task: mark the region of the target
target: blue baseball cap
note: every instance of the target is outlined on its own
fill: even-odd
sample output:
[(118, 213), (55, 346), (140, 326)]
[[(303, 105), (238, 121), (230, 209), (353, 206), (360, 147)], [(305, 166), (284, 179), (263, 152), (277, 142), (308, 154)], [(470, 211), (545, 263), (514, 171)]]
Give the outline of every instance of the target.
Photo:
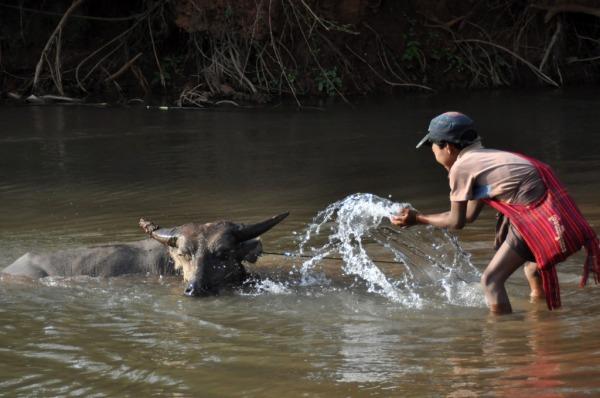
[(479, 139), (477, 132), (476, 132), (473, 120), (464, 114), (457, 112), (447, 112), (433, 118), (429, 125), (428, 132), (422, 140), (417, 144), (416, 148), (420, 148), (422, 145), (427, 144), (445, 142), (463, 145), (473, 143)]

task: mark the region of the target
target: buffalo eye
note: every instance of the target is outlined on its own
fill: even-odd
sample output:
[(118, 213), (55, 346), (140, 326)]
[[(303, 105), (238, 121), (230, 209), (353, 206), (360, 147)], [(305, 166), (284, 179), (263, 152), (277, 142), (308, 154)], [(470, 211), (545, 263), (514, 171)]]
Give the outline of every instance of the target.
[(195, 241), (184, 236), (182, 236), (178, 239), (177, 252), (176, 252), (177, 256), (189, 262), (197, 251), (199, 245)]
[(182, 253), (178, 253), (178, 256), (182, 258), (187, 261), (190, 261), (191, 259), (191, 254), (188, 252), (180, 252)]
[(192, 256), (192, 254), (189, 249), (185, 248), (181, 248), (177, 250), (176, 255), (181, 258), (185, 260), (190, 261)]

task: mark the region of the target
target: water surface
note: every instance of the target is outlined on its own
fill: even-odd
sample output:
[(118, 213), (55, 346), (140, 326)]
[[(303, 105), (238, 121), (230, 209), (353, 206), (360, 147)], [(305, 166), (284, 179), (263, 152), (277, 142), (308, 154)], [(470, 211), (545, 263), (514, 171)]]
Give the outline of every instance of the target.
[[(342, 266), (326, 269), (324, 279), (307, 283), (304, 276), (318, 277), (323, 270), (317, 267), (308, 274), (297, 268), (274, 272), (260, 290), (198, 300), (185, 298), (178, 278), (145, 277), (46, 279), (38, 282), (0, 283), (0, 396), (232, 396), (261, 397), (300, 396), (343, 397), (354, 396), (576, 396), (600, 394), (600, 287), (577, 288), (582, 256), (578, 254), (559, 267), (564, 309), (549, 313), (543, 303), (530, 303), (521, 270), (511, 278), (508, 288), (516, 313), (499, 318), (489, 316), (477, 285), (452, 280), (450, 288), (468, 294), (468, 301), (447, 297), (436, 278), (419, 280), (419, 285), (391, 284), (402, 295), (412, 289), (423, 305), (398, 300)], [(594, 91), (567, 91), (467, 93), (380, 101), (301, 112), (292, 109), (163, 111), (142, 108), (0, 107), (0, 252), (0, 269), (28, 251), (42, 252), (92, 244), (141, 240), (136, 221), (143, 215), (165, 226), (225, 219), (250, 223), (287, 210), (292, 216), (263, 237), (265, 249), (276, 252), (295, 251), (319, 212), (352, 194), (365, 192), (393, 202), (407, 202), (424, 211), (445, 211), (448, 204), (447, 177), (430, 152), (413, 150), (432, 116), (452, 108), (466, 112), (475, 119), (487, 146), (524, 152), (552, 164), (596, 230), (600, 228), (600, 162), (597, 111), (600, 101)], [(469, 276), (478, 275), (492, 255), (493, 213), (486, 210), (479, 221), (457, 234), (461, 247), (471, 254)], [(389, 255), (381, 234), (364, 241), (371, 256)], [(377, 267), (391, 282), (400, 282), (395, 265)], [(328, 234), (304, 247), (320, 249)], [(421, 230), (424, 242), (435, 232)]]

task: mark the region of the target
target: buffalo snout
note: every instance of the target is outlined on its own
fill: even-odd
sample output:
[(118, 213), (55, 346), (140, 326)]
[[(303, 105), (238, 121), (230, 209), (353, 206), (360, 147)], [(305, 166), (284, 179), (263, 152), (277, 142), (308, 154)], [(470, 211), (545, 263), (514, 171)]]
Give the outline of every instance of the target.
[(191, 297), (201, 296), (205, 294), (203, 294), (203, 289), (201, 289), (198, 283), (194, 282), (191, 283), (190, 282), (184, 291), (184, 295)]

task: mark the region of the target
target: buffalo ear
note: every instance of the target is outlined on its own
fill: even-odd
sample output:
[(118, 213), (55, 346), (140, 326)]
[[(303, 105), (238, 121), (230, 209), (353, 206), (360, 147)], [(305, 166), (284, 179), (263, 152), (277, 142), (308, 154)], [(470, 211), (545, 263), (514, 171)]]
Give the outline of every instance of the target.
[(254, 264), (262, 253), (262, 244), (260, 239), (252, 239), (243, 242), (238, 245), (237, 253), (237, 257), (238, 261), (247, 261)]
[(279, 223), (289, 215), (289, 211), (278, 215), (256, 224), (248, 225), (240, 225), (239, 229), (233, 232), (234, 236), (241, 242), (256, 238), (257, 237), (269, 230)]

